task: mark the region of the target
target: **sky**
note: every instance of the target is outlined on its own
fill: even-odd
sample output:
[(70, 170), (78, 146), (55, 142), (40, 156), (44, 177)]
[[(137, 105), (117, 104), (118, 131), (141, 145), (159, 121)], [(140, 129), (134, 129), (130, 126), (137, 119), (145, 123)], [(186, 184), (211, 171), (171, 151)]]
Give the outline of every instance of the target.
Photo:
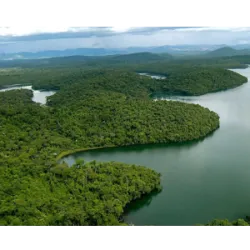
[(61, 50), (77, 48), (116, 48), (156, 46), (171, 45), (181, 45), (188, 44), (192, 45), (203, 44), (228, 44), (226, 45), (246, 44), (250, 44), (250, 28), (244, 27), (158, 27), (127, 27), (123, 26), (115, 27), (78, 27), (56, 26), (38, 27), (14, 26), (8, 27), (0, 27), (0, 53), (34, 52), (48, 50)]

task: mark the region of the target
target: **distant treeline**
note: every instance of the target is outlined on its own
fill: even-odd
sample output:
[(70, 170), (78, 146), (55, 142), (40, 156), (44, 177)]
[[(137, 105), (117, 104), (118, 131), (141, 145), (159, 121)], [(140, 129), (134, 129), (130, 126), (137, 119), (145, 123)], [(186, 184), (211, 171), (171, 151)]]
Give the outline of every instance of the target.
[[(130, 64), (130, 68), (114, 69), (86, 70), (82, 68), (70, 68), (64, 69), (60, 68), (52, 69), (8, 69), (0, 72), (0, 87), (13, 84), (32, 84), (33, 88), (35, 89), (58, 90), (73, 84), (81, 84), (85, 87), (84, 92), (91, 88), (96, 87), (132, 95), (151, 94), (155, 92), (160, 92), (168, 94), (189, 95), (201, 95), (206, 93), (218, 91), (236, 87), (248, 81), (247, 78), (236, 73), (222, 68), (208, 67), (188, 66), (184, 65), (172, 66), (168, 68), (166, 64), (151, 64), (133, 68)], [(161, 80), (151, 79), (146, 76), (140, 76), (134, 72), (145, 72), (164, 75), (168, 78)]]

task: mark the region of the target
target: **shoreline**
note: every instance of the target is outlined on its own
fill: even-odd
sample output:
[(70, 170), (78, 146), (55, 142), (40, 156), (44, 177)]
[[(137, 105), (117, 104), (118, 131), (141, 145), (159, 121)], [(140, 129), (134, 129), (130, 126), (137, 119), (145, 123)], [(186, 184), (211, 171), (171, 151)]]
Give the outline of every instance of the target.
[(207, 138), (217, 131), (220, 127), (220, 123), (219, 123), (218, 127), (206, 134), (206, 135), (196, 139), (187, 140), (178, 142), (162, 143), (152, 143), (136, 144), (122, 145), (118, 146), (114, 145), (110, 145), (97, 147), (85, 148), (80, 148), (69, 150), (63, 151), (60, 153), (58, 155), (55, 160), (57, 162), (61, 160), (65, 157), (78, 153), (83, 152), (92, 151), (100, 149), (105, 149), (120, 148), (124, 148), (136, 146), (150, 146), (150, 145), (154, 146), (158, 145), (159, 147), (160, 145), (171, 146), (186, 143), (194, 143), (205, 140)]

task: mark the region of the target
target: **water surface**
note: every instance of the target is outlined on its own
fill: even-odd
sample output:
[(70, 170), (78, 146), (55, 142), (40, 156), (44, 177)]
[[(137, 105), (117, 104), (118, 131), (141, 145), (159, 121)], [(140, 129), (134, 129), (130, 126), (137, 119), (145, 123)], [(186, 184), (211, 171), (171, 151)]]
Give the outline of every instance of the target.
[[(231, 220), (250, 215), (250, 92), (250, 86), (249, 82), (239, 87), (231, 90), (195, 97), (174, 97), (174, 100), (196, 103), (208, 108), (218, 113), (220, 117), (220, 128), (202, 141), (172, 145), (148, 145), (96, 150), (74, 154), (64, 159), (71, 165), (76, 158), (84, 158), (85, 160), (114, 161), (144, 165), (162, 173), (162, 181), (163, 191), (158, 194), (153, 194), (131, 204), (125, 214), (125, 221), (137, 225), (193, 225), (197, 223), (205, 223), (215, 218), (227, 218)], [(250, 68), (235, 70), (235, 71), (250, 78)], [(159, 96), (160, 100), (167, 97)]]
[(160, 75), (151, 74), (147, 73), (137, 73), (140, 75), (144, 76), (148, 76), (154, 79), (160, 79), (158, 80), (165, 79), (166, 79), (166, 76)]
[(2, 89), (0, 89), (0, 92), (9, 91), (9, 90), (22, 89), (28, 89), (33, 91), (33, 94), (32, 100), (35, 102), (43, 104), (46, 104), (46, 97), (50, 96), (56, 93), (55, 91), (50, 91), (34, 90), (32, 88), (32, 86), (13, 85), (12, 86)]

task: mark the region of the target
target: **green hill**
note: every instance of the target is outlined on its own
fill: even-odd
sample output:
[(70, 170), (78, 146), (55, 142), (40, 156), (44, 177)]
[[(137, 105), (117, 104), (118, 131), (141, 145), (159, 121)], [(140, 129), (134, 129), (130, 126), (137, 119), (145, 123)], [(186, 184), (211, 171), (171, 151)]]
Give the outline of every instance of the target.
[(228, 57), (240, 55), (248, 55), (250, 54), (250, 50), (246, 49), (241, 50), (237, 50), (230, 47), (222, 47), (224, 48), (220, 48), (215, 50), (208, 53), (207, 52), (207, 56), (214, 57)]
[(99, 87), (90, 92), (83, 84), (75, 84), (61, 90), (52, 99), (53, 106), (44, 107), (31, 101), (32, 94), (31, 90), (15, 90), (0, 93), (0, 119), (1, 123), (0, 144), (0, 197), (0, 225), (119, 225), (122, 220), (122, 215), (127, 204), (154, 190), (160, 190), (160, 175), (154, 171), (145, 167), (112, 162), (105, 163), (95, 162), (86, 163), (77, 161), (73, 167), (69, 168), (66, 164), (57, 162), (56, 158), (61, 152), (82, 148), (129, 145), (136, 144), (174, 142), (187, 141), (202, 138), (219, 127), (219, 116), (211, 111), (198, 105), (167, 101), (154, 102), (149, 99), (136, 99), (130, 96), (110, 91), (102, 91)]
[[(102, 68), (88, 71), (82, 66), (89, 57), (73, 57), (50, 59), (49, 63), (54, 66), (61, 64), (68, 67), (59, 68), (21, 69), (2, 69), (0, 76), (0, 86), (17, 83), (29, 83), (36, 89), (58, 89), (56, 94), (48, 98), (47, 107), (32, 102), (32, 90), (13, 90), (0, 93), (0, 198), (0, 225), (122, 225), (124, 208), (132, 201), (155, 190), (160, 190), (160, 174), (146, 167), (114, 162), (89, 162), (77, 161), (70, 169), (64, 162), (58, 162), (61, 156), (75, 151), (105, 147), (145, 144), (185, 142), (203, 138), (219, 127), (219, 115), (199, 105), (172, 101), (152, 101), (149, 95), (158, 92), (162, 92), (170, 94), (195, 95), (236, 87), (246, 82), (247, 78), (228, 70), (212, 67), (197, 67), (190, 63), (184, 66), (167, 64), (165, 56), (149, 53), (137, 53), (133, 54), (110, 56), (103, 59), (88, 61), (85, 65), (103, 66), (110, 62), (111, 69)], [(138, 62), (145, 62), (144, 69), (150, 69), (168, 76), (163, 80), (157, 80), (135, 73)], [(123, 65), (127, 63), (126, 67), (114, 70), (114, 65)], [(214, 225), (227, 223), (217, 221)], [(240, 220), (237, 224), (246, 224)]]
[(173, 57), (169, 54), (165, 53), (163, 57), (163, 55), (155, 54), (147, 52), (143, 52), (141, 53), (126, 54), (124, 55), (112, 56), (111, 61), (118, 62), (119, 62), (138, 63), (152, 61), (159, 61), (169, 59), (170, 59)]

